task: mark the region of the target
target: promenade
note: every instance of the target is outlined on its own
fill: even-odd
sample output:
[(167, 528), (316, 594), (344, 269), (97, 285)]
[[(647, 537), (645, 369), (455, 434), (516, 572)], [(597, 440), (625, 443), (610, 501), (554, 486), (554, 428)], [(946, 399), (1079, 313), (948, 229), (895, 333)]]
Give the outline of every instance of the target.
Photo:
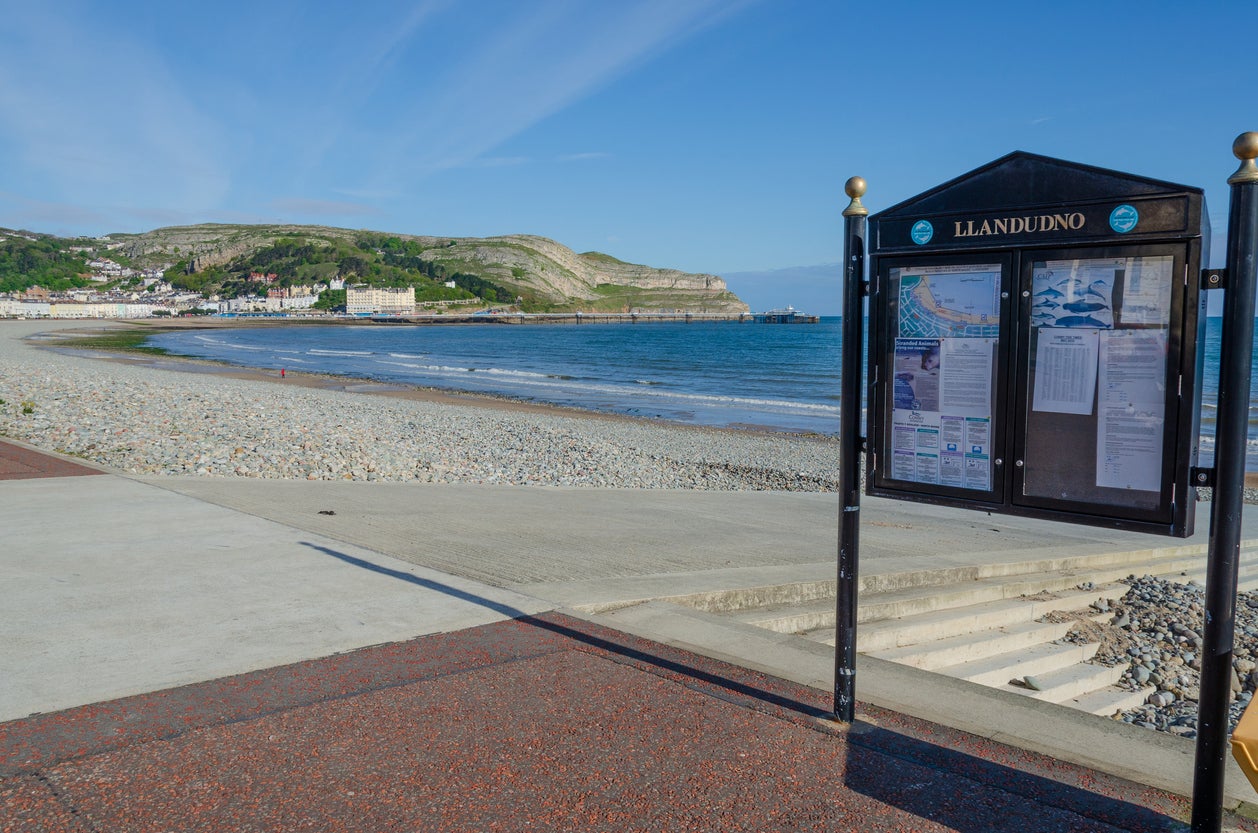
[[(644, 623), (612, 627), (632, 600), (832, 570), (836, 505), (831, 495), (126, 477), (0, 441), (0, 594), (0, 831), (293, 830), (1026, 830), (1180, 830), (1188, 807), (1181, 794), (1017, 745), (1014, 735), (965, 731), (881, 702), (888, 691), (934, 678), (861, 662), (857, 723), (845, 728), (829, 720), (830, 694), (814, 665), (801, 672), (782, 649), (778, 671), (764, 658), (740, 662), (737, 645), (707, 652), (680, 633), (649, 635)], [(862, 569), (874, 573), (1009, 559), (1036, 547), (1059, 555), (1155, 539), (871, 500)], [(1118, 723), (1108, 738), (1085, 725), (1077, 745), (1133, 744), (1155, 758), (1179, 740)], [(921, 702), (949, 700), (964, 710), (967, 691), (943, 683)], [(989, 700), (970, 705), (974, 724), (1004, 719)], [(1258, 830), (1258, 823), (1231, 815), (1227, 829)]]

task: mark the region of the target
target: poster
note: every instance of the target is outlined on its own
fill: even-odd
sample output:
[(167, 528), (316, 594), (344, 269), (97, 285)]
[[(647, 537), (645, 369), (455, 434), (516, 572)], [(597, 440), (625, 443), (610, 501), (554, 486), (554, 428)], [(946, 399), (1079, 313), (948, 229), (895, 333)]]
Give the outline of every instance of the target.
[(991, 490), (991, 427), (993, 372), (996, 338), (901, 338), (895, 340), (895, 366), (892, 397), (892, 478), (950, 487)]
[(1152, 325), (1166, 327), (1169, 322), (1174, 257), (1168, 255), (1163, 256), (1127, 258), (1122, 278), (1123, 288), (1119, 318), (1123, 325)]
[(1103, 333), (1100, 341), (1097, 443), (1097, 487), (1160, 492), (1166, 391), (1167, 334), (1165, 330), (1120, 330)]
[(1113, 299), (1116, 275), (1124, 268), (1125, 259), (1089, 259), (1050, 261), (1035, 264), (1032, 273), (1032, 325), (1041, 327), (1110, 329), (1114, 326)]
[(901, 338), (994, 338), (999, 336), (1000, 312), (1000, 284), (1001, 268), (999, 264), (979, 264), (923, 267), (893, 271), (893, 279), (897, 280), (898, 321), (896, 335)]
[(895, 340), (894, 405), (896, 409), (927, 411), (939, 411), (939, 381), (941, 349), (939, 339), (912, 338)]
[(940, 408), (942, 412), (952, 415), (991, 416), (993, 366), (997, 341), (993, 338), (970, 339), (943, 339), (941, 346), (941, 360), (943, 371), (941, 381)]
[(1092, 414), (1099, 356), (1100, 329), (1039, 328), (1035, 357), (1032, 409), (1036, 411), (1088, 415)]

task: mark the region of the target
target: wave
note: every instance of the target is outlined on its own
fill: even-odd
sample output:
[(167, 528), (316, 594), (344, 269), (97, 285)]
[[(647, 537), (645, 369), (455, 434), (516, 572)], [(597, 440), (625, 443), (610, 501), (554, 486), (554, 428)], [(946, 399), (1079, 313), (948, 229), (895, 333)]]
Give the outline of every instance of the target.
[(415, 359), (424, 358), (426, 354), (419, 354), (397, 353), (391, 352), (387, 355), (391, 357), (398, 358)]
[(553, 392), (560, 391), (567, 397), (595, 394), (601, 397), (611, 396), (631, 400), (651, 399), (719, 408), (730, 407), (745, 407), (783, 412), (804, 412), (819, 415), (838, 415), (839, 406), (778, 399), (711, 394), (694, 394), (661, 389), (662, 383), (638, 384), (631, 386), (611, 383), (591, 384), (574, 377), (494, 368), (479, 368), (399, 362), (380, 360), (378, 364), (389, 365), (449, 376), (464, 376), (471, 374), (503, 378), (503, 387), (488, 392), (508, 394), (519, 393), (521, 389), (546, 389)]
[(254, 346), (199, 334), (193, 337), (203, 343), (212, 345), (216, 347), (255, 352), (271, 352), (272, 348), (261, 346)]
[(313, 348), (305, 352), (311, 355), (351, 356), (369, 356), (375, 353), (372, 351), (358, 351), (338, 350)]
[(565, 380), (576, 378), (574, 377), (555, 374), (548, 374), (488, 367), (467, 367), (440, 365), (430, 365), (402, 362), (394, 362), (381, 359), (376, 362), (380, 364), (405, 367), (415, 369), (446, 373), (475, 373), (510, 377)]

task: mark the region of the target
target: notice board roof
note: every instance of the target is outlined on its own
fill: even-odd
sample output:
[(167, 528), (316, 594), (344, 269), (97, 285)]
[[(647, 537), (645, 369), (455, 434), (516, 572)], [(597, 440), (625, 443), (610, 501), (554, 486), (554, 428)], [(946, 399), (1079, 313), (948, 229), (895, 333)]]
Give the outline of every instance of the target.
[(1014, 152), (870, 216), (872, 253), (1009, 248), (1024, 245), (1127, 243), (1210, 236), (1202, 189), (1066, 161), (1020, 151)]
[(870, 219), (947, 213), (979, 206), (1000, 206), (1007, 209), (1036, 208), (1096, 201), (1109, 201), (1117, 197), (1153, 197), (1183, 193), (1203, 194), (1202, 189), (1153, 179), (1021, 151), (1016, 151), (877, 213)]

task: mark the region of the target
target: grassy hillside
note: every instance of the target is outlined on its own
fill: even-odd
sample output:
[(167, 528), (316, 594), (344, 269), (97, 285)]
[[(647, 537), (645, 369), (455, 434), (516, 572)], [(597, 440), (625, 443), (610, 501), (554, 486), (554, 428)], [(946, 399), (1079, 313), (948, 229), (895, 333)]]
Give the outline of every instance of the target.
[(0, 258), (0, 279), (10, 278), (0, 289), (11, 291), (36, 284), (53, 289), (85, 284), (86, 260), (101, 256), (138, 268), (166, 267), (165, 277), (177, 288), (227, 298), (262, 292), (269, 288), (324, 284), (338, 278), (352, 284), (415, 288), (418, 301), (482, 298), (491, 305), (514, 306), (529, 311), (627, 311), (633, 309), (671, 309), (745, 312), (746, 307), (718, 278), (626, 263), (597, 251), (579, 254), (547, 238), (519, 235), (494, 238), (443, 238), (316, 226), (207, 224), (163, 228), (140, 234), (114, 234), (102, 239), (62, 239), (43, 235), (33, 242), (10, 236), (2, 241), (18, 250), (8, 271)]

